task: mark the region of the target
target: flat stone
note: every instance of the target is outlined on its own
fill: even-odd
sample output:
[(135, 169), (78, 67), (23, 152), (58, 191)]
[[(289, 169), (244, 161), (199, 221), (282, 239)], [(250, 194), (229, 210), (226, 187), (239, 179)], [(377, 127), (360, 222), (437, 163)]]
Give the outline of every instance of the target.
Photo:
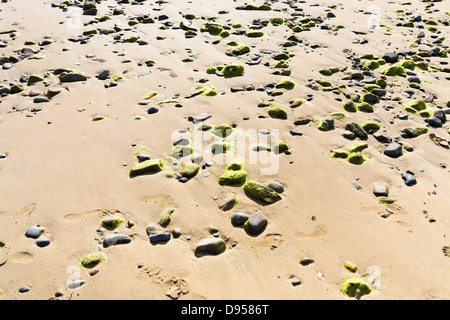
[(87, 77), (85, 75), (77, 73), (69, 73), (65, 74), (62, 74), (59, 78), (61, 82), (71, 82), (86, 81), (87, 79)]
[(284, 188), (283, 185), (276, 181), (273, 181), (268, 184), (268, 187), (275, 191), (279, 193), (283, 193), (284, 192)]
[(200, 242), (197, 246), (195, 251), (197, 253), (213, 255), (217, 255), (220, 254), (224, 252), (226, 248), (226, 244), (224, 240), (220, 238), (209, 238), (201, 241)]
[(373, 194), (378, 197), (383, 196), (383, 197), (387, 197), (389, 194), (389, 186), (385, 184), (381, 183), (375, 183), (374, 186), (373, 190)]
[(167, 242), (170, 240), (171, 236), (171, 234), (167, 232), (163, 233), (162, 233), (151, 235), (150, 236), (150, 241), (152, 244), (163, 243)]
[(131, 238), (127, 235), (123, 234), (111, 234), (113, 235), (108, 235), (104, 238), (103, 243), (103, 247), (107, 248), (108, 247), (114, 245), (127, 244), (131, 242)]
[(212, 115), (208, 113), (202, 113), (194, 117), (194, 123), (202, 122), (212, 117)]
[(85, 281), (87, 280), (76, 280), (68, 284), (68, 288), (71, 289), (76, 289), (80, 287), (87, 282)]
[(36, 245), (41, 248), (45, 247), (49, 245), (51, 241), (48, 239), (40, 239), (36, 241)]

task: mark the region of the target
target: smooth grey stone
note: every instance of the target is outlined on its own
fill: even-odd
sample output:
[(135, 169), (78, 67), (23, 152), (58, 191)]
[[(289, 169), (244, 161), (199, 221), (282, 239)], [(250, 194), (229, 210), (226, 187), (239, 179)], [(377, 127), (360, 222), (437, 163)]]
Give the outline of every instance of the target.
[(433, 115), (435, 117), (439, 119), (443, 123), (447, 122), (446, 121), (446, 113), (442, 110), (436, 110)]
[(68, 288), (71, 289), (76, 289), (80, 287), (85, 283), (86, 283), (86, 280), (75, 280), (75, 281), (68, 284)]
[(284, 188), (283, 185), (276, 181), (273, 181), (268, 184), (268, 187), (275, 191), (279, 193), (283, 193), (284, 192)]
[(381, 183), (375, 183), (374, 186), (373, 190), (373, 194), (378, 197), (380, 196), (387, 197), (389, 194), (389, 186), (385, 184)]
[(390, 143), (392, 142), (392, 138), (388, 137), (387, 135), (381, 134), (375, 134), (374, 136), (376, 140), (382, 143)]
[(41, 240), (37, 240), (36, 243), (37, 246), (43, 248), (41, 247), (45, 247), (49, 245), (51, 241), (48, 239), (39, 239)]
[(194, 123), (201, 122), (202, 122), (212, 117), (212, 115), (208, 113), (202, 113), (194, 117)]
[(250, 215), (250, 216), (244, 227), (247, 232), (252, 235), (257, 235), (262, 232), (265, 228), (267, 226), (268, 222), (267, 218), (261, 213), (261, 212), (257, 211)]
[(411, 77), (409, 77), (408, 80), (409, 82), (414, 83), (421, 83), (421, 81), (419, 77), (415, 76)]
[(225, 198), (220, 204), (219, 202), (218, 208), (225, 211), (228, 210), (232, 209), (236, 203), (236, 196), (235, 194), (231, 194)]
[(362, 186), (358, 183), (360, 182), (354, 181), (351, 182), (354, 188), (358, 190), (362, 189)]
[(188, 182), (188, 178), (186, 177), (181, 177), (178, 181), (182, 183), (184, 183)]
[(28, 286), (23, 286), (25, 287), (21, 287), (18, 291), (21, 293), (25, 293), (31, 290), (32, 289)]
[(12, 65), (10, 63), (7, 63), (3, 64), (2, 68), (3, 70), (7, 70), (12, 68)]
[(59, 78), (61, 82), (71, 82), (86, 81), (87, 79), (88, 78), (84, 75), (76, 73), (68, 73), (61, 75), (60, 78)]
[(163, 243), (168, 242), (170, 239), (171, 238), (171, 234), (167, 232), (158, 234), (150, 235), (150, 241), (152, 244)]
[(196, 253), (205, 254), (216, 255), (220, 254), (224, 252), (226, 248), (226, 244), (224, 240), (220, 238), (210, 238), (202, 240), (197, 246), (196, 249)]
[(147, 105), (151, 102), (148, 100), (143, 100), (139, 102), (139, 105)]
[(234, 93), (235, 92), (240, 92), (245, 91), (247, 90), (243, 87), (231, 87), (230, 91)]
[(103, 243), (103, 247), (107, 248), (108, 247), (114, 245), (127, 244), (131, 242), (131, 238), (127, 235), (123, 234), (111, 234), (113, 235), (108, 235), (104, 238)]
[(48, 98), (42, 97), (37, 97), (32, 101), (35, 103), (46, 103), (50, 101)]
[(384, 154), (390, 157), (395, 158), (400, 157), (402, 154), (402, 147), (400, 144), (396, 143), (392, 143), (384, 150)]
[(406, 173), (402, 175), (402, 178), (407, 186), (411, 186), (416, 184), (417, 182), (415, 176), (411, 174), (407, 173)]
[(231, 217), (232, 225), (235, 226), (243, 226), (245, 222), (249, 219), (249, 216), (247, 214), (243, 213), (235, 212), (237, 213), (233, 213), (233, 214)]
[(346, 130), (345, 130), (342, 135), (343, 135), (343, 137), (350, 140), (354, 140), (356, 137), (356, 136), (353, 132)]
[(399, 57), (397, 53), (387, 53), (383, 55), (383, 59), (388, 63), (394, 63), (398, 61)]
[(378, 96), (378, 97), (382, 97), (386, 95), (386, 90), (382, 89), (375, 88), (370, 92), (372, 93)]
[(45, 228), (38, 226), (31, 226), (27, 231), (25, 235), (26, 237), (35, 239), (39, 238), (39, 237), (45, 230)]
[(432, 127), (437, 128), (442, 126), (442, 122), (439, 118), (435, 117), (431, 117), (426, 120), (426, 122)]
[(110, 71), (108, 70), (104, 70), (98, 75), (98, 79), (101, 80), (105, 80), (109, 77), (110, 73)]

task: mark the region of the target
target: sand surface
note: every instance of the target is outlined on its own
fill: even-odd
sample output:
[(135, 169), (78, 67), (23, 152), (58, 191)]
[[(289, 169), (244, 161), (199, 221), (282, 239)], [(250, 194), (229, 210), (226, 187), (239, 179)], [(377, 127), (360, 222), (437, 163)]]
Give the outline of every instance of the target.
[[(98, 1), (96, 15), (82, 14), (84, 1), (53, 3), (46, 0), (11, 0), (0, 3), (1, 88), (22, 85), (23, 92), (2, 94), (0, 108), (0, 299), (325, 299), (354, 299), (344, 294), (342, 285), (347, 278), (363, 278), (374, 290), (360, 299), (450, 299), (450, 177), (449, 124), (443, 121), (440, 126), (429, 125), (427, 117), (404, 110), (411, 101), (424, 100), (433, 115), (450, 113), (450, 78), (447, 62), (450, 10), (448, 3), (411, 0), (409, 6), (403, 1), (267, 1), (272, 10), (237, 10), (247, 4), (241, 0), (145, 1), (130, 4), (111, 0)], [(288, 152), (254, 151), (249, 141), (243, 162), (248, 178), (265, 185), (275, 180), (284, 187), (280, 201), (267, 205), (248, 196), (242, 186), (220, 186), (218, 180), (228, 165), (211, 155), (207, 140), (198, 175), (183, 183), (179, 176), (191, 156), (177, 160), (169, 155), (180, 132), (192, 141), (200, 124), (231, 124), (236, 135), (270, 129), (269, 140), (256, 143), (272, 147), (281, 139), (289, 146)], [(371, 112), (347, 112), (342, 105), (367, 93), (362, 80), (351, 79), (351, 74), (363, 72), (367, 82), (384, 77), (388, 85)], [(259, 210), (269, 223), (254, 235), (232, 224), (231, 217), (235, 212), (251, 215)], [(164, 171), (129, 178), (130, 169), (139, 163), (138, 154), (165, 161)], [(361, 153), (367, 161), (359, 165), (331, 157), (331, 150), (346, 150), (355, 143), (368, 143)], [(362, 124), (368, 121), (380, 124), (378, 132), (369, 132), (367, 140), (343, 137), (348, 122)], [(208, 238), (224, 239), (226, 249), (219, 254), (196, 255), (197, 244)], [(382, 72), (391, 65), (400, 65), (408, 59), (429, 70), (415, 69), (402, 76), (383, 76)], [(207, 73), (208, 67), (244, 65), (244, 75), (230, 78)], [(380, 133), (403, 144), (403, 154), (396, 159), (383, 154), (389, 144), (375, 139)], [(369, 53), (378, 61), (387, 53), (400, 53), (396, 62), (383, 64), (372, 70), (361, 70)], [(287, 119), (271, 118), (268, 107), (257, 106), (263, 99), (286, 110)], [(373, 192), (374, 183), (386, 184), (393, 204), (384, 204)], [(85, 256), (102, 252), (106, 259), (90, 270), (79, 263)], [(132, 242), (103, 247), (104, 238), (112, 234), (126, 234)], [(269, 175), (260, 171), (269, 164), (250, 161), (255, 154), (266, 154), (277, 169)], [(86, 75), (86, 81), (61, 82), (57, 70)], [(115, 230), (100, 229), (102, 219), (120, 217), (124, 222)], [(151, 244), (147, 226), (154, 226), (150, 234), (171, 233), (169, 242)], [(217, 95), (187, 97), (200, 86), (213, 86)], [(418, 137), (404, 138), (403, 128), (427, 127), (428, 131)], [(240, 55), (229, 54), (231, 41), (249, 46), (250, 52)], [(215, 35), (201, 29), (208, 23), (217, 23), (230, 34)], [(220, 202), (234, 193), (238, 202), (229, 210), (219, 209)], [(168, 208), (174, 208), (169, 225), (158, 225), (159, 216)], [(30, 226), (43, 226), (45, 230), (36, 240), (25, 235)], [(276, 69), (275, 55), (285, 52), (288, 67)], [(334, 118), (334, 128), (319, 130), (321, 118)], [(401, 176), (410, 171), (418, 183), (408, 187)], [(413, 74), (421, 80), (421, 89), (407, 87)], [(284, 80), (294, 81), (293, 89), (272, 87)], [(212, 117), (195, 124), (191, 118), (206, 112)], [(327, 76), (318, 71), (336, 66), (339, 71)], [(332, 92), (317, 83), (318, 78), (331, 82)], [(184, 25), (197, 31), (193, 38), (186, 38)], [(349, 260), (358, 267), (354, 274), (344, 267)], [(23, 48), (32, 48), (27, 57), (16, 60)], [(54, 87), (62, 90), (50, 99), (45, 93)], [(26, 83), (30, 76), (43, 77), (36, 84)], [(97, 78), (104, 69), (111, 75), (104, 81)], [(263, 37), (246, 37), (253, 31), (263, 31)], [(295, 126), (296, 119), (311, 119), (307, 124)], [(36, 241), (50, 239), (49, 245), (40, 248)], [(290, 105), (297, 98), (305, 102), (296, 108)], [(143, 104), (145, 94), (159, 92)], [(97, 30), (97, 34), (83, 36), (84, 31)], [(155, 114), (146, 112), (152, 106), (159, 108)], [(137, 36), (139, 43), (122, 41)], [(282, 24), (266, 23), (280, 17)], [(247, 2), (259, 6), (265, 3), (259, 0)], [(144, 14), (154, 23), (142, 23)], [(305, 256), (313, 261), (302, 266)], [(73, 289), (74, 280), (83, 284)], [(46, 102), (37, 103), (35, 94)], [(113, 18), (99, 22), (104, 15)], [(292, 127), (301, 133), (293, 136)]]

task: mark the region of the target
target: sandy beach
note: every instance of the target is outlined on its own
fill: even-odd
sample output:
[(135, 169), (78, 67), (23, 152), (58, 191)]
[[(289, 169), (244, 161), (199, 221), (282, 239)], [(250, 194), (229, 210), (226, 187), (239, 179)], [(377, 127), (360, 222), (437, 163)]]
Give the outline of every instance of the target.
[(301, 1), (182, 0), (92, 1), (9, 0), (0, 2), (0, 300), (99, 300), (103, 299), (174, 300), (418, 300), (450, 299), (450, 68), (449, 64), (450, 9), (447, 1), (339, 1), (323, 0)]

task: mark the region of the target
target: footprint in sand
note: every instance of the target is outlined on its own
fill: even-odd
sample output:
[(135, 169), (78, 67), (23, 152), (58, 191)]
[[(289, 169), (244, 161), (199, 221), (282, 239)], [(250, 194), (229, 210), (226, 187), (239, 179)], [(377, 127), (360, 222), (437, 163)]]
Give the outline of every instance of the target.
[(8, 249), (5, 244), (6, 243), (0, 242), (0, 266), (3, 266), (7, 261)]
[(445, 256), (450, 258), (450, 245), (448, 246), (444, 246), (442, 249), (443, 252)]
[(314, 232), (310, 233), (298, 232), (294, 235), (299, 238), (316, 237), (320, 237), (325, 235), (329, 232), (328, 231), (326, 227), (322, 225), (318, 225), (317, 227), (316, 225)]
[(17, 252), (11, 256), (11, 262), (21, 264), (25, 264), (30, 263), (33, 259), (33, 255), (27, 252)]
[(114, 215), (120, 213), (124, 213), (119, 210), (102, 209), (98, 209), (96, 210), (79, 213), (69, 214), (63, 217), (67, 221), (74, 221), (80, 219), (84, 219), (91, 216), (97, 216), (98, 218), (102, 218), (106, 216)]
[(34, 212), (36, 208), (36, 204), (34, 203), (32, 203), (22, 208), (21, 212), (20, 210), (20, 215), (26, 215), (30, 216), (32, 212), (33, 213)]
[(265, 242), (269, 245), (272, 250), (278, 248), (284, 241), (281, 234), (275, 233), (271, 234), (267, 234), (265, 237)]
[(155, 205), (162, 207), (171, 206), (176, 206), (175, 202), (171, 196), (167, 195), (157, 195), (155, 196), (148, 196), (142, 197), (141, 196), (140, 201), (146, 204)]
[(166, 295), (167, 296), (172, 299), (177, 299), (184, 295), (189, 293), (189, 287), (187, 283), (184, 279), (179, 278), (170, 273), (161, 270), (161, 268), (157, 266), (151, 267), (145, 267), (141, 268), (137, 276), (137, 279), (145, 281), (150, 281), (154, 283), (159, 284)]

